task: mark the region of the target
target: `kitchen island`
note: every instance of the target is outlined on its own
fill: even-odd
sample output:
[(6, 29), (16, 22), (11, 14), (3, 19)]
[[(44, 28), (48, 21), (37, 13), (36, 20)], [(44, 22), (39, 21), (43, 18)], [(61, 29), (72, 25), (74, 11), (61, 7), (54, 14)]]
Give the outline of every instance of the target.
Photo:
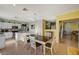
[(4, 34), (0, 34), (0, 49), (1, 49), (5, 47), (5, 35)]

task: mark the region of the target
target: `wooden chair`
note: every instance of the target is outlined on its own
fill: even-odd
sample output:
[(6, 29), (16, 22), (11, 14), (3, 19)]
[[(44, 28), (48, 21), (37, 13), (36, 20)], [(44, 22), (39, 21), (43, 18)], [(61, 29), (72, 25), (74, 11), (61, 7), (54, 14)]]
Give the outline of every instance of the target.
[(35, 54), (36, 54), (36, 50), (41, 44), (35, 42), (35, 39), (37, 39), (33, 36), (29, 36), (30, 38), (30, 46), (35, 50)]
[[(52, 55), (53, 53), (52, 48), (55, 52), (55, 47), (54, 47), (56, 43), (56, 41), (54, 37), (52, 40), (51, 38), (51, 40), (46, 42), (46, 46), (45, 47), (46, 49), (50, 49), (51, 53)], [(50, 42), (51, 42), (51, 43), (50, 44)]]

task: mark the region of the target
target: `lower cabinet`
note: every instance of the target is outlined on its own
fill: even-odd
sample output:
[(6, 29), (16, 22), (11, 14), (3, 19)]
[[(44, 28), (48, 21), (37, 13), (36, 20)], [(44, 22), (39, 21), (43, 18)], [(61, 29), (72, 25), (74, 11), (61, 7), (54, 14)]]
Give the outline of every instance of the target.
[(0, 33), (0, 49), (4, 48), (5, 46), (5, 39), (4, 35), (1, 35)]

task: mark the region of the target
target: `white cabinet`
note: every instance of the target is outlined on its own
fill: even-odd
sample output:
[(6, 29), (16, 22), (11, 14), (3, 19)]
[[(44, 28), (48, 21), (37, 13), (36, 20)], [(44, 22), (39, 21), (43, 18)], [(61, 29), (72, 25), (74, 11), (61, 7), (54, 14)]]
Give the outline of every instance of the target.
[(5, 32), (4, 35), (5, 35), (5, 39), (7, 39), (12, 38), (12, 34), (13, 36), (12, 32)]
[(6, 28), (5, 27), (5, 25), (6, 24), (2, 23), (0, 24), (2, 29)]
[(21, 41), (25, 41), (26, 39), (26, 35), (28, 34), (24, 33), (17, 32), (16, 34), (15, 32), (15, 37), (16, 41), (21, 40)]
[(2, 29), (11, 28), (11, 24), (3, 22), (0, 22), (0, 28)]
[(15, 39), (16, 41), (21, 40), (21, 33), (17, 33), (16, 31), (15, 35)]
[(21, 28), (21, 24), (16, 24), (3, 22), (0, 22), (0, 27), (1, 29), (5, 29), (12, 28), (12, 26), (18, 26), (18, 28)]
[(36, 48), (35, 37), (31, 36), (30, 37), (30, 41), (31, 47), (35, 49)]
[(18, 26), (18, 30), (19, 29), (21, 28), (21, 24), (12, 24), (12, 26)]
[(0, 30), (2, 27), (2, 23), (0, 21)]
[(5, 36), (0, 34), (0, 49), (4, 48), (5, 46)]

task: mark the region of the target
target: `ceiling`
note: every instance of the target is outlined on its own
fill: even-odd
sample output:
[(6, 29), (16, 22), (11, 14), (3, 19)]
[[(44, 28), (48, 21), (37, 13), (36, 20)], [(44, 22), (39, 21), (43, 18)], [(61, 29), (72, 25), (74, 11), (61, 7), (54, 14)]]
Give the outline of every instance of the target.
[[(67, 12), (68, 12), (79, 9), (79, 5), (77, 4), (15, 4), (17, 5), (9, 4), (2, 4), (4, 5), (0, 5), (0, 17), (3, 18), (11, 20), (23, 21), (28, 22), (38, 20), (40, 20), (44, 18), (44, 19), (49, 20), (55, 21), (56, 16), (63, 14)], [(23, 8), (27, 8), (24, 10), (23, 12)]]

